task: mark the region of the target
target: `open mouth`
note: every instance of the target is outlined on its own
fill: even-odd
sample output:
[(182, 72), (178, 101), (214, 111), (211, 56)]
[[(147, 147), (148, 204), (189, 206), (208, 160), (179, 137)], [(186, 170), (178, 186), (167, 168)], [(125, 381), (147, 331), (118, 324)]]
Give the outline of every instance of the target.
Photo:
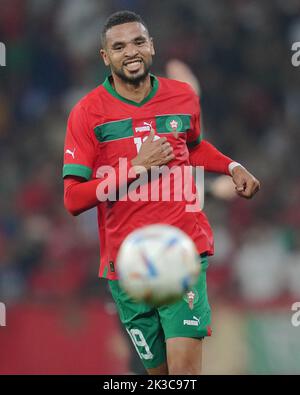
[(142, 62), (143, 64), (142, 60), (138, 59), (135, 59), (130, 61), (124, 62), (124, 65), (128, 71), (132, 72), (137, 71), (140, 69)]

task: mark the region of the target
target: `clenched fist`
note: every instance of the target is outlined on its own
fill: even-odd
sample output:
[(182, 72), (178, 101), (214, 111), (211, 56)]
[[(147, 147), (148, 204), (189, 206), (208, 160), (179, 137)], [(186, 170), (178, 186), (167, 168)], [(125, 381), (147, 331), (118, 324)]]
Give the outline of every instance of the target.
[(237, 194), (242, 197), (250, 199), (251, 198), (259, 191), (260, 187), (260, 182), (249, 172), (243, 167), (241, 166), (236, 166), (232, 171), (232, 179), (236, 187)]

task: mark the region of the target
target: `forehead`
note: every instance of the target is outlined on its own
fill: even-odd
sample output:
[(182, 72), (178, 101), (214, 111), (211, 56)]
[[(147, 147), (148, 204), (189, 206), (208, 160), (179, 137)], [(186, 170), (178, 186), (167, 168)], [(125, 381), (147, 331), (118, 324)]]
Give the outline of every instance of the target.
[(120, 41), (129, 41), (135, 38), (135, 37), (142, 36), (149, 37), (147, 30), (141, 23), (137, 22), (128, 22), (130, 23), (126, 23), (114, 26), (107, 30), (106, 35), (106, 40), (107, 44), (112, 44), (113, 42)]

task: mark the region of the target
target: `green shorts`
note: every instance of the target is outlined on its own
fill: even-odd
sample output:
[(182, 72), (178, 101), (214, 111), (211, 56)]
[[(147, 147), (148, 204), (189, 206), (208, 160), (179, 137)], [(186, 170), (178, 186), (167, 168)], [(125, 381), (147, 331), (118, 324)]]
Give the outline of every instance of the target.
[(115, 280), (109, 280), (109, 286), (119, 314), (121, 321), (125, 327), (146, 369), (157, 367), (166, 361), (166, 347), (165, 340), (169, 338), (179, 337), (200, 338), (211, 335), (210, 322), (211, 324), (211, 312), (207, 296), (206, 275), (208, 264), (207, 256), (201, 257), (201, 265), (202, 269), (197, 282), (195, 286), (185, 294), (183, 298), (175, 303), (155, 308), (143, 303), (138, 303), (132, 300), (119, 285), (119, 282)]

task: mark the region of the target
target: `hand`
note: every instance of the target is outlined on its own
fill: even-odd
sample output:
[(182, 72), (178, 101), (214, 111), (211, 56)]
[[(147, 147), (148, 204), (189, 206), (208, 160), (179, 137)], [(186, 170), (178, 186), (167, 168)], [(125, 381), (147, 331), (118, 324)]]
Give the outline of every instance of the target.
[(250, 199), (251, 198), (259, 191), (260, 187), (260, 182), (249, 172), (244, 168), (241, 166), (236, 166), (232, 171), (232, 179), (236, 186), (236, 191), (239, 196)]
[(199, 82), (197, 78), (191, 69), (187, 64), (182, 61), (178, 59), (170, 59), (166, 64), (166, 73), (167, 77), (173, 79), (184, 82), (188, 83), (195, 91), (200, 97), (201, 91), (201, 90)]
[(154, 141), (155, 132), (152, 128), (148, 137), (142, 145), (138, 154), (131, 162), (136, 172), (139, 173), (144, 169), (149, 170), (153, 166), (160, 166), (166, 164), (175, 158), (171, 144), (167, 140), (165, 136)]

